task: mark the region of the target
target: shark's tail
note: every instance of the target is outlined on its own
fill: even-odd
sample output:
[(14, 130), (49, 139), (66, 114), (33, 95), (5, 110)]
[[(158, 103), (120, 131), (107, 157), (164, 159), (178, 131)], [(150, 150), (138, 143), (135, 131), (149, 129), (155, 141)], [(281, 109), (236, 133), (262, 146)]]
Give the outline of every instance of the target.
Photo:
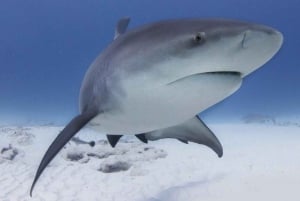
[(30, 196), (32, 196), (32, 193), (35, 185), (40, 176), (46, 167), (56, 155), (71, 138), (83, 127), (96, 115), (93, 113), (85, 113), (79, 115), (72, 119), (70, 123), (64, 128), (52, 143), (45, 154), (39, 166), (30, 190)]

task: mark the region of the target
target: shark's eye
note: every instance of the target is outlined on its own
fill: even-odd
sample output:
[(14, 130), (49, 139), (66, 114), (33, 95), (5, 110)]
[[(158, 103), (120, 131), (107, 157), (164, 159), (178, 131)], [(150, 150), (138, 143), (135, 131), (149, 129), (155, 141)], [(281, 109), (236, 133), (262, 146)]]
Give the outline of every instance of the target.
[(194, 37), (194, 41), (198, 43), (202, 42), (204, 40), (205, 34), (204, 32), (198, 32)]

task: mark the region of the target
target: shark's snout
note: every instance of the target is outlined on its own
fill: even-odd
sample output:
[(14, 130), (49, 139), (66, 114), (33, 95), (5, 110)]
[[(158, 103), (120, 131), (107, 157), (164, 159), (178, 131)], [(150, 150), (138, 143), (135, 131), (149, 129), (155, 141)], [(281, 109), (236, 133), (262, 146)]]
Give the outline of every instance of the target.
[(278, 31), (270, 27), (257, 25), (258, 26), (251, 27), (247, 29), (240, 33), (240, 41), (238, 45), (240, 52), (237, 57), (238, 59), (235, 61), (245, 61), (242, 63), (238, 64), (238, 66), (245, 66), (241, 70), (243, 77), (247, 75), (266, 63), (268, 61), (277, 53), (281, 46), (283, 42), (283, 35)]
[(272, 48), (272, 49), (268, 51), (276, 53), (278, 51), (282, 44), (283, 40), (283, 35), (278, 31), (272, 28), (266, 27), (258, 27), (260, 28), (253, 29), (249, 29), (243, 32), (242, 35), (241, 46), (246, 49), (248, 48), (261, 46), (261, 49), (263, 44), (265, 48)]

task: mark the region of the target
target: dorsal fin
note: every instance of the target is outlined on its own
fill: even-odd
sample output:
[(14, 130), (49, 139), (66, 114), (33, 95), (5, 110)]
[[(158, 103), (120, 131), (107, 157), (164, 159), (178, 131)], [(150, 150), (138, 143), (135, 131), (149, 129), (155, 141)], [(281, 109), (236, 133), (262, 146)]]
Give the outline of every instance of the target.
[(115, 30), (115, 34), (114, 39), (115, 39), (120, 35), (124, 33), (125, 33), (125, 32), (130, 21), (130, 18), (128, 17), (124, 17), (120, 19), (117, 24)]

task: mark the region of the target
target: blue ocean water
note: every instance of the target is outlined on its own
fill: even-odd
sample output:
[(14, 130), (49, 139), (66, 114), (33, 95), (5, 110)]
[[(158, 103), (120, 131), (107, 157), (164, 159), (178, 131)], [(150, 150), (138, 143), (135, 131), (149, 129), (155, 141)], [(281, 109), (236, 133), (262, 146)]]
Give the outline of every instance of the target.
[(223, 102), (204, 112), (205, 118), (218, 119), (227, 119), (239, 117), (251, 113), (268, 114), (278, 116), (300, 115), (299, 103), (300, 99), (300, 78), (300, 65), (299, 56), (300, 48), (299, 27), (300, 12), (299, 14), (300, 1), (296, 0), (277, 1), (271, 0), (237, 0), (219, 1), (215, 0), (207, 1), (187, 0), (183, 1), (175, 0), (155, 1), (151, 0), (111, 1), (89, 0), (55, 0), (47, 1), (29, 0), (25, 1), (13, 0), (2, 0), (0, 8), (0, 118), (0, 124), (32, 124), (47, 123), (64, 124), (78, 113), (78, 101), (79, 89), (85, 72), (92, 61), (112, 40), (114, 32), (114, 27), (118, 19), (124, 16), (131, 16), (130, 28), (146, 23), (164, 19), (193, 17), (200, 18), (214, 17), (231, 18), (255, 22), (271, 26), (281, 31), (285, 38), (283, 46), (279, 53), (269, 62), (265, 66), (246, 78), (240, 90)]

